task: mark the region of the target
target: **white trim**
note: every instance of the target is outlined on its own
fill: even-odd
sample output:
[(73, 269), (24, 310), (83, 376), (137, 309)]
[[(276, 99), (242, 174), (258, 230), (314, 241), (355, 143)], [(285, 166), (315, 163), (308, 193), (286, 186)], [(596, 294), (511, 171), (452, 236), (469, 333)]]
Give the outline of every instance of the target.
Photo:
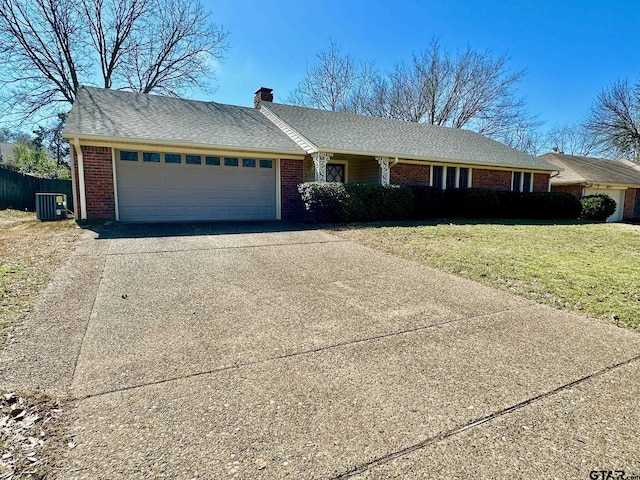
[[(520, 173), (520, 179), (519, 192), (525, 193), (530, 193), (534, 191), (534, 184), (535, 172), (528, 170), (514, 169), (512, 170), (511, 187), (511, 191), (514, 191), (514, 181), (515, 173)], [(526, 192), (524, 190), (524, 177), (525, 173), (529, 173), (531, 175), (531, 179), (528, 191)]]
[(73, 150), (70, 159), (71, 175), (72, 189), (72, 194), (73, 198), (72, 199), (74, 207), (73, 215), (76, 220), (78, 219), (78, 210), (79, 206), (77, 205), (78, 201), (77, 188), (77, 183), (75, 171), (74, 167), (76, 163), (74, 159), (75, 155), (75, 148), (72, 143), (70, 145)]
[(116, 150), (113, 148), (111, 148), (112, 154), (113, 179), (114, 202), (115, 212), (115, 217), (116, 221), (119, 221), (119, 212), (118, 191), (117, 186), (116, 163)]
[(326, 182), (326, 166), (333, 154), (324, 152), (316, 152), (311, 154), (313, 160), (315, 172), (315, 182), (319, 182), (322, 183)]
[(390, 186), (390, 176), (391, 178), (390, 169), (390, 159), (385, 157), (375, 157), (379, 165), (379, 181), (381, 186)]
[(509, 171), (516, 170), (521, 170), (542, 172), (551, 173), (559, 170), (557, 166), (550, 168), (546, 168), (542, 166), (507, 164), (500, 163), (492, 164), (483, 163), (479, 161), (464, 159), (445, 158), (437, 157), (416, 156), (410, 159), (403, 159), (399, 157), (397, 152), (380, 152), (331, 149), (333, 155), (349, 155), (371, 157), (382, 157), (399, 158), (399, 163), (434, 164), (448, 164), (458, 166), (467, 166), (475, 168), (491, 170), (505, 170)]
[(262, 102), (259, 107), (259, 111), (271, 121), (277, 127), (299, 146), (309, 154), (318, 152), (319, 148), (307, 138), (286, 122), (270, 110)]
[(275, 160), (276, 188), (276, 220), (282, 220), (281, 201), (281, 159), (279, 158)]
[(79, 139), (75, 137), (74, 142), (74, 148), (75, 148), (78, 161), (78, 173), (80, 201), (81, 215), (81, 220), (87, 220), (86, 201), (85, 179), (84, 172), (83, 154), (82, 152)]
[[(270, 158), (283, 157), (288, 158), (293, 157), (293, 159), (304, 158), (304, 154), (301, 151), (275, 150), (248, 147), (248, 146), (239, 147), (231, 145), (220, 145), (161, 140), (159, 139), (135, 139), (123, 137), (116, 137), (96, 135), (81, 135), (77, 137), (69, 137), (65, 135), (63, 138), (77, 138), (86, 146), (106, 146), (116, 148), (123, 150), (143, 150), (145, 146), (152, 146), (156, 149), (164, 147), (164, 150), (179, 149), (183, 151), (187, 150), (210, 151), (215, 150), (228, 152), (231, 155), (239, 156), (244, 152), (253, 155), (260, 154)], [(135, 144), (136, 148), (132, 147)]]
[(429, 177), (429, 186), (433, 186), (433, 167), (442, 167), (442, 180), (440, 188), (443, 190), (446, 190), (447, 182), (447, 171), (450, 167), (455, 169), (455, 188), (460, 188), (460, 168), (468, 168), (468, 175), (467, 184), (465, 188), (472, 188), (472, 177), (473, 167), (465, 165), (456, 165), (437, 163), (435, 164), (429, 164), (430, 168)]

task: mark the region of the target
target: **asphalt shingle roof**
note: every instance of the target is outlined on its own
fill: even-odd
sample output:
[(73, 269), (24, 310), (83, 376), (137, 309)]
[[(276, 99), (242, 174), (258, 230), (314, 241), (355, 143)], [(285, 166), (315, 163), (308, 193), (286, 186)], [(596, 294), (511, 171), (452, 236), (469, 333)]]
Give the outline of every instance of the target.
[(626, 160), (611, 160), (586, 157), (555, 153), (548, 153), (540, 157), (564, 169), (559, 175), (552, 177), (551, 184), (591, 183), (633, 185), (640, 187), (640, 166), (634, 164)]
[(67, 137), (82, 136), (116, 137), (122, 139), (152, 142), (156, 141), (232, 148), (271, 151), (281, 153), (305, 154), (302, 149), (256, 109), (216, 103), (181, 99), (89, 87), (81, 87), (67, 121), (64, 133)]
[(439, 161), (553, 171), (556, 167), (542, 159), (531, 156), (471, 131), (360, 115), (343, 112), (334, 112), (267, 102), (260, 103), (317, 146), (319, 150), (327, 152), (404, 158), (409, 159)]

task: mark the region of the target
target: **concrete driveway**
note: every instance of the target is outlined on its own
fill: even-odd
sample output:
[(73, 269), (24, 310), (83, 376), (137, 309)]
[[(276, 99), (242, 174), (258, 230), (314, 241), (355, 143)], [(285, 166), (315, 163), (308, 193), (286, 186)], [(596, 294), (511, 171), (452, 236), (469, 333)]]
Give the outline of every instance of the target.
[(77, 445), (61, 459), (62, 478), (585, 478), (594, 470), (624, 470), (628, 476), (640, 473), (640, 335), (586, 318), (565, 313), (313, 230), (289, 230), (277, 224), (244, 225), (119, 226), (86, 236), (39, 301), (38, 309), (3, 356), (2, 375), (15, 385), (37, 386), (74, 399), (71, 432)]

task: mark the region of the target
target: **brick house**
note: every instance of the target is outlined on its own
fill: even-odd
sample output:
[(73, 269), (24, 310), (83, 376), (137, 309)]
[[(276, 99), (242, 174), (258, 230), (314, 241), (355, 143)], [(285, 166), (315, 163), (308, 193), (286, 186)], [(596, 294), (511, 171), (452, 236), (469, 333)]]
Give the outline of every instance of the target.
[(64, 134), (72, 147), (72, 179), (77, 208), (75, 214), (78, 219), (108, 218), (123, 221), (234, 220), (298, 219), (303, 212), (296, 185), (305, 181), (330, 181), (378, 184), (429, 185), (444, 189), (478, 187), (523, 191), (548, 191), (550, 175), (559, 169), (543, 159), (530, 156), (471, 131), (337, 112), (331, 112), (274, 103), (271, 89), (261, 88), (255, 94), (253, 108), (86, 87), (82, 87), (70, 112)]
[(551, 190), (570, 193), (579, 198), (589, 195), (600, 194), (606, 194), (616, 201), (617, 209), (606, 221), (613, 221), (628, 220), (640, 218), (640, 165), (634, 163), (627, 160), (611, 160), (580, 156), (569, 155), (557, 152), (552, 152), (538, 157), (552, 163), (558, 167), (558, 173), (551, 177)]

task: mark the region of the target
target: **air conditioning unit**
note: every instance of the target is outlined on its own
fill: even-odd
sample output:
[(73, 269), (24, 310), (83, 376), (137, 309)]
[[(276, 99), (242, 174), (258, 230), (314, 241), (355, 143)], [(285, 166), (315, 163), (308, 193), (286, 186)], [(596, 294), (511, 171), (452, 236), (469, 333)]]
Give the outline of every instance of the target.
[(67, 218), (67, 199), (65, 194), (57, 193), (36, 193), (36, 209), (37, 219), (42, 221), (51, 220), (59, 220)]

